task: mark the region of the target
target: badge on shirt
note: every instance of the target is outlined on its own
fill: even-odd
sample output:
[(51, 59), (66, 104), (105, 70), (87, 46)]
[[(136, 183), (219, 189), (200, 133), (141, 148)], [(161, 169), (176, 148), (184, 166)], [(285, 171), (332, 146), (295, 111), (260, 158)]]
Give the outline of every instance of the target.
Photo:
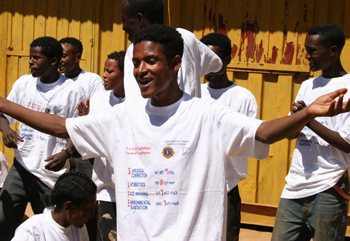
[(48, 107), (45, 108), (45, 113), (50, 113), (51, 111), (52, 110)]
[(162, 152), (164, 157), (168, 159), (172, 157), (175, 153), (173, 149), (170, 147), (165, 147)]

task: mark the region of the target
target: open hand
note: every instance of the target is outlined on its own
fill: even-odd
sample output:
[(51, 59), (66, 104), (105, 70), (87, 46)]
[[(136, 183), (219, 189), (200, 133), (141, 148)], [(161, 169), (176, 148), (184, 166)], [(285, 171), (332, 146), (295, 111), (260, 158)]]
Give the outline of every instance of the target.
[(86, 104), (84, 104), (81, 100), (77, 107), (78, 111), (78, 115), (81, 116), (83, 116), (88, 115), (89, 111), (89, 105), (90, 99), (88, 96), (86, 99)]
[(45, 166), (46, 169), (57, 172), (58, 171), (62, 169), (65, 166), (66, 162), (69, 157), (68, 153), (66, 151), (62, 151), (44, 160), (44, 161), (49, 163), (46, 165)]
[[(343, 100), (344, 96), (348, 89), (344, 88), (343, 89), (339, 89), (328, 94), (322, 96), (316, 99), (308, 108), (308, 113), (312, 115), (313, 117), (324, 116), (334, 116), (339, 114), (342, 113), (350, 111), (350, 98), (347, 102), (343, 102)], [(334, 99), (338, 97), (338, 101), (334, 100)]]

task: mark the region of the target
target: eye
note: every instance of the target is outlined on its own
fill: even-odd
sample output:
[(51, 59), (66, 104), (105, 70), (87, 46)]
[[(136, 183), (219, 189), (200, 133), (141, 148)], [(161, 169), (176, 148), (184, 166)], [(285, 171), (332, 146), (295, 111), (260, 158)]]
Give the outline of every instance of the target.
[(137, 68), (139, 65), (139, 61), (133, 61), (134, 68)]

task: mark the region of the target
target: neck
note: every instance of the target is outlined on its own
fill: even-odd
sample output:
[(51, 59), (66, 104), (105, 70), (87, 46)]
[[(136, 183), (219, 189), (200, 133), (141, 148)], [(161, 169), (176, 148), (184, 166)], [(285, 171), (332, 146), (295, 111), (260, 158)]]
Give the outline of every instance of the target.
[(125, 97), (125, 96), (124, 87), (122, 91), (116, 90), (112, 90), (114, 91), (114, 95), (119, 98)]
[(209, 82), (209, 87), (213, 88), (214, 89), (219, 89), (226, 88), (232, 85), (233, 83), (233, 82), (229, 80), (226, 74), (226, 73), (224, 74), (219, 76), (212, 81)]
[(66, 70), (65, 75), (65, 76), (69, 78), (74, 78), (78, 76), (81, 72), (81, 68), (78, 66), (72, 70), (68, 72)]
[(54, 221), (61, 226), (66, 228), (70, 226), (70, 225), (67, 221), (60, 213), (56, 213), (53, 211), (52, 210), (51, 214)]
[(177, 89), (172, 89), (174, 90), (170, 93), (159, 94), (155, 96), (151, 97), (151, 104), (154, 106), (167, 106), (172, 104), (179, 100), (182, 97), (183, 93), (179, 88), (177, 85)]
[(40, 76), (40, 81), (44, 83), (52, 83), (58, 80), (60, 76), (60, 73), (57, 71), (55, 71), (55, 72), (47, 76)]
[(346, 75), (347, 73), (344, 69), (339, 59), (338, 60), (335, 64), (332, 65), (328, 68), (324, 70), (322, 70), (322, 76), (326, 78), (334, 78)]

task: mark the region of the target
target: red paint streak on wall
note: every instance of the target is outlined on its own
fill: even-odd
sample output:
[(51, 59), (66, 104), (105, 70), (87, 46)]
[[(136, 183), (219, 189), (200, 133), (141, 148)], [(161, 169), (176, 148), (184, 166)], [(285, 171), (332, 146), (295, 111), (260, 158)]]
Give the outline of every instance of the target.
[[(301, 59), (299, 57), (300, 50), (301, 48), (299, 43), (297, 47), (296, 58), (296, 65), (301, 65)], [(302, 52), (303, 54), (303, 51)]]
[(219, 16), (219, 17), (218, 33), (219, 33), (223, 34), (227, 36), (227, 31), (226, 26), (227, 22), (226, 20), (224, 24), (223, 16), (221, 13)]
[(258, 47), (257, 46), (256, 55), (256, 62), (259, 63), (262, 57), (264, 50), (263, 46), (263, 42), (261, 39), (261, 41)]
[(232, 59), (236, 56), (238, 48), (236, 44), (235, 43), (232, 47), (232, 49), (231, 53)]
[(265, 59), (265, 62), (271, 64), (275, 64), (276, 62), (277, 57), (278, 53), (278, 48), (275, 46), (273, 46), (272, 51), (272, 57), (266, 61)]
[(294, 53), (294, 42), (288, 42), (287, 45), (286, 49), (284, 53), (284, 57), (282, 61), (282, 64), (288, 64), (288, 65), (292, 64), (293, 57)]
[(247, 39), (246, 56), (246, 62), (249, 62), (249, 59), (251, 58), (253, 59), (252, 63), (253, 62), (255, 61), (254, 57), (255, 45), (255, 34), (254, 36), (255, 21), (254, 23), (250, 23), (246, 22), (246, 27), (245, 38)]
[(242, 52), (244, 48), (245, 31), (245, 24), (243, 21), (241, 28), (241, 36), (240, 47), (238, 52), (239, 62), (241, 62), (241, 58)]

